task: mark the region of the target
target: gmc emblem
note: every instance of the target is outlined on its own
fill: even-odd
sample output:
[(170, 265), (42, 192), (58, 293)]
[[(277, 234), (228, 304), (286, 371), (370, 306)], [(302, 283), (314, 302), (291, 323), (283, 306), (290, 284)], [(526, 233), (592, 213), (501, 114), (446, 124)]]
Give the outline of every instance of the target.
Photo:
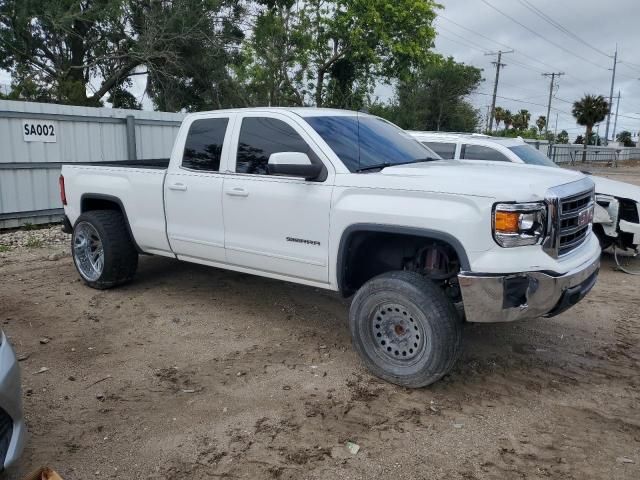
[(591, 206), (581, 211), (578, 215), (578, 226), (583, 226), (588, 224), (592, 222), (594, 213), (594, 208), (595, 207)]

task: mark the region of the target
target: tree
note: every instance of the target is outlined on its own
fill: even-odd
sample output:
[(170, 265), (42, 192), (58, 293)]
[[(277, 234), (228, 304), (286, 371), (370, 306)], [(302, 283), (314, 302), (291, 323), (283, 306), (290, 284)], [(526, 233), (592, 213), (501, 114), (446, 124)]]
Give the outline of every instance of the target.
[(504, 119), (505, 114), (505, 110), (502, 107), (498, 106), (494, 108), (494, 117), (496, 124), (496, 129), (499, 129), (499, 125)]
[(395, 90), (395, 97), (387, 111), (379, 110), (390, 120), (406, 129), (462, 131), (475, 131), (479, 121), (479, 112), (464, 98), (477, 89), (482, 80), (481, 72), (478, 68), (455, 62), (452, 58), (434, 57), (431, 63), (415, 70), (412, 75), (399, 82)]
[(503, 117), (503, 121), (505, 126), (505, 130), (506, 130), (510, 129), (513, 124), (514, 121), (513, 116), (510, 110), (505, 110), (504, 113)]
[(177, 0), (164, 2), (144, 0), (29, 0), (0, 0), (0, 67), (9, 70), (12, 75), (13, 90), (23, 99), (91, 106), (100, 106), (108, 95), (118, 104), (135, 105), (126, 93), (131, 76), (149, 73), (149, 92), (158, 107), (163, 109), (198, 108), (200, 103), (191, 100), (206, 91), (215, 91), (210, 82), (224, 81), (228, 77), (226, 65), (233, 61), (232, 50), (242, 38), (239, 22), (243, 11), (236, 0)]
[(557, 135), (556, 139), (556, 143), (563, 144), (568, 144), (569, 142), (569, 136), (567, 130), (563, 130)]
[(513, 117), (513, 126), (518, 130), (524, 130), (528, 129), (529, 125), (529, 121), (531, 117), (531, 115), (529, 111), (525, 109), (521, 109), (520, 111), (516, 113)]
[(308, 22), (312, 40), (309, 56), (310, 70), (307, 77), (315, 82), (315, 104), (319, 107), (324, 105), (327, 75), (343, 88), (357, 80), (367, 85), (376, 77), (384, 79), (403, 78), (414, 68), (426, 64), (431, 56), (428, 49), (433, 45), (435, 30), (432, 24), (435, 19), (435, 10), (439, 5), (433, 0), (320, 0), (308, 0), (303, 8), (304, 17)]
[[(572, 113), (579, 125), (586, 127), (585, 136), (587, 139), (591, 139), (592, 135), (593, 126), (598, 123), (604, 120), (609, 111), (609, 105), (602, 95), (594, 95), (586, 94), (583, 98), (573, 103)], [(582, 162), (586, 162), (587, 142), (582, 141), (584, 146), (583, 151)]]
[(625, 130), (621, 132), (616, 135), (616, 140), (626, 147), (633, 147), (637, 145), (632, 141), (632, 136), (631, 132)]
[(542, 116), (542, 115), (538, 117), (536, 121), (536, 125), (538, 129), (540, 134), (542, 134), (542, 132), (546, 126), (547, 122), (546, 116)]

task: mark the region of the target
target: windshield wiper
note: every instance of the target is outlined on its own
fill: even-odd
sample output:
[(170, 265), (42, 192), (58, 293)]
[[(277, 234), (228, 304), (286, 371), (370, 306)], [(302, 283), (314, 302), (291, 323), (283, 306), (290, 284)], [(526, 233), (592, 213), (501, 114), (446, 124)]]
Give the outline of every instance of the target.
[(440, 159), (432, 157), (427, 157), (408, 161), (396, 163), (386, 162), (378, 164), (366, 166), (355, 170), (356, 173), (373, 170), (386, 168), (389, 167), (403, 165), (440, 160)]

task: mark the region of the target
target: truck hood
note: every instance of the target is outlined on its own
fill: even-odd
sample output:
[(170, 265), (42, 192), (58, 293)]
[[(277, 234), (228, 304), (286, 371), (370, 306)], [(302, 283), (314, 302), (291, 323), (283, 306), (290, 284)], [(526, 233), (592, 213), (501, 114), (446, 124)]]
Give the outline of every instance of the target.
[(405, 187), (465, 195), (470, 195), (517, 201), (528, 201), (543, 200), (546, 192), (550, 188), (580, 180), (585, 177), (582, 173), (568, 170), (520, 164), (453, 160), (445, 160), (394, 166), (383, 169), (380, 173), (391, 182), (391, 178), (399, 180)]
[(640, 187), (635, 185), (597, 176), (589, 176), (595, 184), (596, 188), (596, 193), (599, 193), (616, 197), (630, 199), (640, 203)]

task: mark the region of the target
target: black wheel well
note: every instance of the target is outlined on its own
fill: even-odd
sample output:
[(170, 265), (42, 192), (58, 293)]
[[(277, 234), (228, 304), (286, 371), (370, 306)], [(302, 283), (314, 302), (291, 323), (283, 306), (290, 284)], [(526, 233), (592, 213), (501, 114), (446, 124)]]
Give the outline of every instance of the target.
[(424, 230), (376, 226), (368, 228), (355, 228), (343, 235), (338, 255), (338, 286), (343, 295), (348, 296), (354, 293), (366, 282), (377, 275), (394, 270), (410, 270), (429, 275), (425, 265), (424, 253), (434, 249), (442, 253), (440, 261), (444, 260), (448, 268), (448, 272), (438, 272), (430, 278), (440, 282), (456, 277), (458, 271), (470, 269), (465, 251), (457, 240), (447, 234)]
[(83, 194), (80, 201), (80, 209), (81, 213), (97, 210), (104, 210), (119, 211), (123, 215), (128, 234), (136, 249), (139, 254), (144, 254), (143, 250), (138, 245), (132, 231), (127, 215), (127, 213), (120, 199), (114, 196), (99, 194)]
[(81, 213), (94, 210), (115, 210), (124, 213), (122, 206), (117, 200), (103, 197), (83, 196), (81, 200)]

